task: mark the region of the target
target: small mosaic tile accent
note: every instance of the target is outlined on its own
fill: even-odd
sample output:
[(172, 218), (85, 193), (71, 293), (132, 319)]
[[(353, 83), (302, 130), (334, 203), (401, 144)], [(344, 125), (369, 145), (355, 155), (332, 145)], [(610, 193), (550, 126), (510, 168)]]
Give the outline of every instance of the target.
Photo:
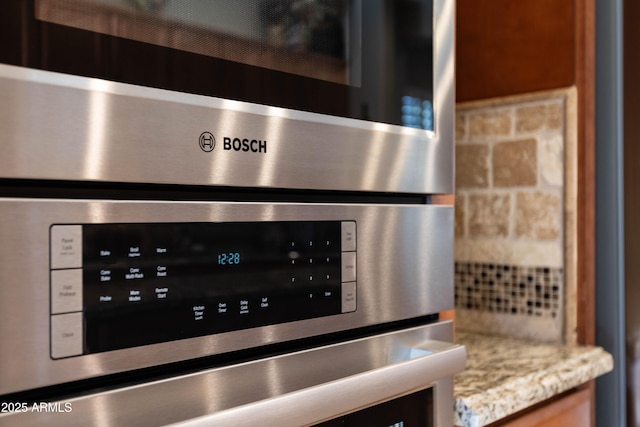
[(532, 267), (502, 264), (465, 262), (455, 262), (455, 302), (456, 308), (497, 313), (553, 318), (557, 318), (560, 314), (562, 305), (562, 294), (563, 272), (562, 268)]

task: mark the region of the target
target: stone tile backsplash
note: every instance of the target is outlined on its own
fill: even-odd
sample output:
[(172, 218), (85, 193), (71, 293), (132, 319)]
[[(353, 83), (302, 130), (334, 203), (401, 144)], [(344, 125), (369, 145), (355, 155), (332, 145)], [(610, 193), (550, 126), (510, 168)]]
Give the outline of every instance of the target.
[(456, 119), (456, 198), (455, 202), (456, 316), (459, 328), (558, 342), (572, 341), (574, 302), (565, 303), (573, 288), (571, 268), (566, 272), (566, 246), (574, 241), (571, 235), (571, 206), (574, 197), (571, 171), (575, 144), (574, 89), (562, 90), (458, 105)]
[(554, 319), (561, 315), (561, 293), (563, 276), (562, 269), (541, 267), (524, 267), (515, 265), (484, 263), (464, 263), (460, 262), (455, 265), (455, 295), (458, 306), (468, 310), (480, 310), (497, 313), (543, 317)]
[(493, 148), (493, 153), (489, 160), (493, 177), (493, 186), (497, 188), (504, 187), (537, 186), (538, 175), (537, 144), (536, 139), (530, 138), (529, 139), (496, 143)]

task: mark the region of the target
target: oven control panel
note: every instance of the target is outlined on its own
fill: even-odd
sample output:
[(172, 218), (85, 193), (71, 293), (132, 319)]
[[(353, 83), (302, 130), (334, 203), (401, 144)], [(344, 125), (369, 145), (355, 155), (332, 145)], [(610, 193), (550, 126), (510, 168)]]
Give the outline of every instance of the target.
[(357, 251), (356, 221), (263, 221), (257, 222), (94, 224), (60, 224), (50, 226), (51, 358), (58, 359), (133, 347), (356, 311)]

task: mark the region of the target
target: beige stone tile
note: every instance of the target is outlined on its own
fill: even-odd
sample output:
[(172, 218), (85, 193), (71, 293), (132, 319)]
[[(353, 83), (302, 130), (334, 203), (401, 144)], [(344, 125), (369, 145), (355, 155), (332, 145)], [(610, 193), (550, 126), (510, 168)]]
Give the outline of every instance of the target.
[(456, 184), (457, 188), (485, 188), (489, 186), (489, 169), (488, 165), (489, 159), (489, 147), (486, 145), (477, 145), (456, 145)]
[(537, 341), (562, 343), (562, 326), (561, 315), (557, 318), (535, 317), (524, 315), (515, 315), (456, 308), (456, 327), (465, 331), (508, 336), (513, 337)]
[(456, 142), (466, 142), (467, 138), (467, 127), (468, 119), (467, 114), (457, 113), (455, 123), (455, 138)]
[(540, 172), (543, 182), (550, 185), (559, 187), (563, 186), (564, 180), (564, 141), (561, 134), (557, 134), (546, 137), (540, 141), (539, 161), (540, 165)]
[(540, 191), (533, 192), (521, 192), (516, 195), (516, 226), (515, 233), (517, 238), (525, 238), (545, 241), (558, 239), (562, 233), (562, 206), (560, 197), (557, 195)]
[(455, 238), (464, 238), (466, 234), (465, 226), (466, 220), (466, 198), (467, 198), (465, 194), (456, 194), (455, 198), (454, 217), (454, 234)]
[(469, 209), (468, 216), (468, 231), (470, 237), (485, 237), (504, 238), (509, 235), (509, 224), (511, 207), (510, 196), (507, 194), (469, 194), (468, 209)]
[(526, 139), (524, 140), (499, 143), (494, 146), (492, 159), (493, 175), (493, 185), (496, 187), (537, 186), (537, 141), (534, 139)]
[(499, 109), (469, 115), (470, 139), (484, 139), (494, 137), (505, 137), (511, 134), (513, 118), (512, 118), (511, 109)]
[(543, 266), (563, 268), (563, 247), (558, 241), (539, 241), (494, 239), (490, 238), (472, 239), (456, 239), (455, 246), (455, 261), (472, 262), (501, 263), (535, 267)]
[(558, 130), (562, 128), (563, 120), (563, 112), (562, 105), (558, 103), (553, 103), (549, 104), (541, 104), (537, 105), (520, 107), (516, 109), (516, 133), (527, 133), (534, 132), (546, 129)]

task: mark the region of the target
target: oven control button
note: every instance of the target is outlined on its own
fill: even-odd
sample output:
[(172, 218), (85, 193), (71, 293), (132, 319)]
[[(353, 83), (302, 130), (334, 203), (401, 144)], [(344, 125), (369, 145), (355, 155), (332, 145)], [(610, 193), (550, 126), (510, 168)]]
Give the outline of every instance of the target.
[(82, 354), (83, 341), (82, 332), (82, 313), (72, 313), (68, 314), (56, 315), (51, 316), (51, 357), (55, 359), (80, 355)]
[(342, 251), (345, 252), (352, 251), (356, 251), (356, 221), (343, 221), (341, 224), (341, 235), (342, 233), (341, 241)]
[(356, 280), (356, 252), (343, 252), (342, 255), (342, 282), (352, 282)]
[(78, 225), (66, 226), (51, 226), (51, 233), (50, 247), (51, 253), (51, 269), (72, 268), (82, 268), (82, 226)]
[(51, 313), (55, 314), (82, 311), (83, 307), (82, 280), (82, 269), (70, 269), (68, 270), (57, 270), (51, 271)]
[(342, 313), (352, 312), (356, 311), (356, 282), (350, 282), (346, 283), (342, 283)]

